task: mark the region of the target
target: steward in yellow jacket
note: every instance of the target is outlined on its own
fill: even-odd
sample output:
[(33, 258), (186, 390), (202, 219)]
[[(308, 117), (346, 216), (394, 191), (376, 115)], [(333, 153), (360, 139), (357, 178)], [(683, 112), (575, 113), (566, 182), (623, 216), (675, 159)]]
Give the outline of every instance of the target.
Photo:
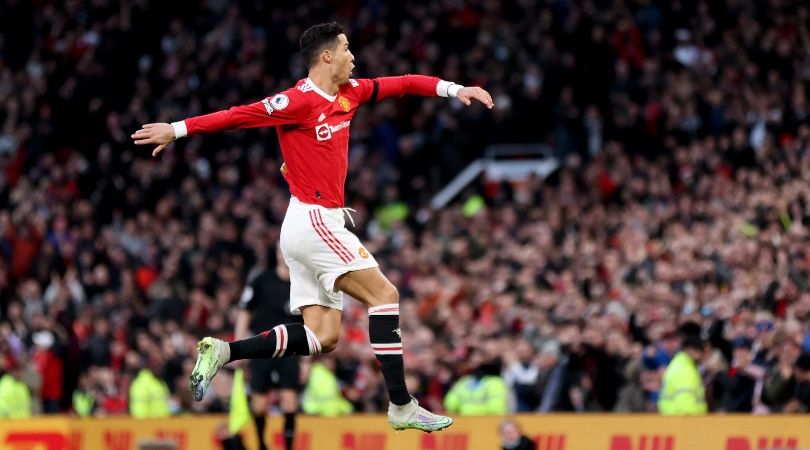
[(445, 397), (444, 402), (446, 410), (450, 413), (466, 416), (479, 416), (483, 415), (502, 416), (507, 413), (508, 395), (508, 389), (506, 383), (500, 375), (496, 375), (497, 370), (490, 370), (490, 364), (484, 364), (473, 374), (464, 376), (452, 387)]
[(10, 372), (0, 377), (0, 418), (4, 419), (8, 418), (15, 419), (19, 419), (31, 417), (32, 412), (31, 395), (26, 384), (14, 376)]
[(339, 416), (351, 413), (353, 410), (352, 404), (342, 396), (338, 380), (334, 373), (321, 362), (315, 362), (311, 366), (307, 385), (303, 394), (302, 407), (303, 411), (308, 414), (319, 415), (329, 417)]
[(658, 406), (659, 412), (663, 415), (675, 416), (692, 415), (702, 415), (707, 413), (707, 407), (703, 383), (699, 371), (698, 366), (704, 355), (703, 341), (697, 336), (687, 336), (683, 338), (682, 350), (676, 354), (668, 366), (664, 374)]
[(143, 368), (139, 372), (136, 377), (131, 383), (129, 397), (130, 415), (135, 418), (163, 418), (171, 416), (169, 401), (170, 401), (170, 391), (166, 385), (162, 380), (155, 376), (153, 372), (147, 368)]

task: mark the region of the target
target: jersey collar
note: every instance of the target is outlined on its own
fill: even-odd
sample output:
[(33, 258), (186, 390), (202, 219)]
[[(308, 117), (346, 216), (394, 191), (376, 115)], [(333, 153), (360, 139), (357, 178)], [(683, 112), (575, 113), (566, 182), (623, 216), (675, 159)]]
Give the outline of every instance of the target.
[(319, 88), (311, 79), (308, 78), (304, 81), (307, 83), (312, 87), (312, 90), (327, 100), (331, 102), (334, 102), (337, 97), (336, 95), (332, 96), (333, 95), (329, 95)]

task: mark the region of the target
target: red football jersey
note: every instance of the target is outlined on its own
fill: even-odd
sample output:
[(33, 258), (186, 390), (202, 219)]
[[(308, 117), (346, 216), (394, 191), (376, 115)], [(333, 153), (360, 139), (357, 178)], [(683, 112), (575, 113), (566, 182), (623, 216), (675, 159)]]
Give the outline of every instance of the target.
[(417, 75), (371, 79), (353, 79), (340, 87), (337, 95), (331, 96), (320, 89), (309, 79), (300, 80), (294, 87), (258, 102), (184, 120), (188, 135), (200, 134), (236, 128), (276, 127), (285, 164), (285, 175), (293, 195), (303, 202), (322, 205), (329, 208), (344, 207), (344, 191), (348, 162), (349, 126), (357, 108), (373, 99), (380, 100), (384, 98), (409, 94), (437, 97), (439, 89), (439, 78)]

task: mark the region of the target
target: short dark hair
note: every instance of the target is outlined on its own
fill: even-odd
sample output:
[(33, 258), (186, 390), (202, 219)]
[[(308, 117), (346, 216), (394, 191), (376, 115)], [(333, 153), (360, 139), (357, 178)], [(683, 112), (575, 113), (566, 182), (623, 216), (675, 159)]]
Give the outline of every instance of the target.
[(687, 321), (680, 326), (679, 332), (682, 337), (691, 336), (701, 336), (702, 332), (702, 327), (697, 323), (693, 321)]
[(704, 350), (704, 343), (703, 339), (699, 336), (691, 335), (686, 335), (682, 340), (682, 348), (685, 349)]
[(682, 324), (679, 328), (679, 333), (681, 336), (681, 345), (683, 349), (687, 349), (704, 350), (704, 341), (701, 336), (702, 330), (701, 326), (697, 323), (693, 321), (689, 321)]
[(309, 27), (301, 36), (299, 43), (301, 54), (307, 67), (310, 68), (314, 65), (322, 51), (331, 45), (336, 45), (337, 36), (344, 33), (343, 29), (337, 22), (329, 22), (316, 25)]

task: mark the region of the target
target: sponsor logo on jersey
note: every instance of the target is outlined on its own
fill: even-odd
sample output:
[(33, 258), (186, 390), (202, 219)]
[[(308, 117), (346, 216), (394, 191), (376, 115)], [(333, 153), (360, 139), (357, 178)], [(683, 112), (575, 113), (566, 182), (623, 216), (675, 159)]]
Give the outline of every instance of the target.
[(350, 79), (349, 81), (352, 87), (357, 87), (359, 86), (359, 82), (358, 81), (354, 79)]
[(273, 109), (279, 111), (285, 109), (289, 104), (289, 97), (284, 94), (278, 94), (272, 98), (271, 103)]
[(332, 136), (330, 128), (328, 124), (323, 124), (316, 126), (315, 131), (316, 137), (318, 141), (323, 141), (331, 139)]
[(323, 141), (328, 140), (332, 138), (332, 134), (337, 132), (345, 128), (349, 127), (351, 121), (344, 121), (336, 125), (332, 126), (328, 124), (322, 124), (315, 127), (315, 131), (316, 137), (318, 141)]
[(338, 99), (339, 104), (345, 112), (347, 112), (351, 109), (351, 105), (348, 99), (342, 96), (341, 95)]

